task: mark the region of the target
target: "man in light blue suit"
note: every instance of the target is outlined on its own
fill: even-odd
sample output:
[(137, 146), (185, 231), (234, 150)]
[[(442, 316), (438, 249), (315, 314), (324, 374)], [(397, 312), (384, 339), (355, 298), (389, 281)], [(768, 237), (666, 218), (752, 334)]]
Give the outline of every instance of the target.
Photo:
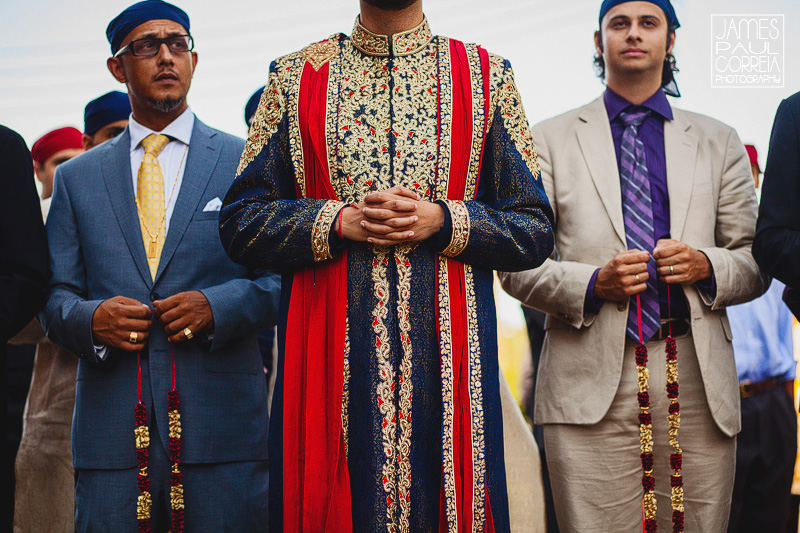
[[(256, 339), (257, 332), (275, 324), (280, 287), (276, 274), (251, 271), (231, 261), (221, 245), (217, 229), (219, 208), (233, 178), (244, 141), (203, 125), (187, 106), (186, 97), (197, 60), (185, 12), (159, 0), (146, 0), (127, 8), (106, 29), (114, 56), (107, 61), (112, 76), (127, 85), (133, 112), (125, 133), (58, 168), (47, 230), (52, 264), (48, 302), (42, 316), (49, 339), (80, 356), (73, 433), (73, 458), (76, 471), (76, 530), (134, 532), (147, 525), (154, 531), (265, 531), (267, 519), (267, 415), (266, 386)], [(175, 391), (181, 396), (176, 418)]]

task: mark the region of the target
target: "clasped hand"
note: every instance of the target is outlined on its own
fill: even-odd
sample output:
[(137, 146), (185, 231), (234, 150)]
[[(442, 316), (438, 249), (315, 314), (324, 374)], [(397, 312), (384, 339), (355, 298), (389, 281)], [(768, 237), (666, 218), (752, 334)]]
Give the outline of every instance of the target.
[(420, 242), (438, 233), (444, 223), (445, 218), (442, 206), (422, 199), (419, 194), (405, 187), (396, 186), (389, 189), (369, 193), (357, 207), (347, 207), (343, 209), (340, 220), (342, 237), (349, 240), (387, 246), (408, 242)]
[[(188, 340), (184, 331), (187, 327), (192, 332), (192, 336), (214, 330), (214, 320), (210, 305), (201, 291), (187, 291), (153, 302), (154, 310), (136, 299), (118, 296), (103, 301), (94, 312), (92, 319), (92, 332), (95, 343), (132, 352), (138, 351), (146, 341), (153, 323), (153, 318), (161, 322), (170, 342), (176, 343)], [(135, 338), (136, 342), (130, 342)]]
[[(596, 298), (612, 301), (621, 301), (646, 290), (649, 277), (647, 266), (651, 253), (639, 250), (629, 250), (619, 254), (601, 269), (597, 276), (593, 293)], [(686, 244), (673, 239), (660, 239), (651, 255), (656, 261), (656, 270), (660, 279), (668, 284), (691, 284), (710, 278), (713, 272), (711, 265), (706, 255)]]

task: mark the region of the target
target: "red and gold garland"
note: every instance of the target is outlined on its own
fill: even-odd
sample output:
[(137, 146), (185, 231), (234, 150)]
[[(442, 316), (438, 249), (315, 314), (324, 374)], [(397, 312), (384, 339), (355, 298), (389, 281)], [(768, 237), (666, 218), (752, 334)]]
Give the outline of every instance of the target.
[[(653, 475), (654, 461), (653, 449), (652, 418), (650, 411), (649, 387), (648, 352), (642, 336), (641, 307), (640, 295), (637, 295), (637, 305), (639, 332), (639, 344), (636, 348), (636, 360), (639, 391), (637, 397), (640, 409), (639, 418), (641, 460), (643, 472), (642, 483), (644, 491), (642, 503), (643, 509), (643, 532), (648, 533), (655, 533), (657, 529), (657, 500), (655, 494), (655, 479)], [(670, 458), (670, 466), (673, 472), (670, 479), (673, 533), (684, 532), (684, 500), (683, 479), (681, 474), (682, 464), (682, 452), (678, 440), (678, 433), (680, 425), (680, 416), (677, 350), (676, 342), (672, 335), (670, 322), (670, 330), (666, 340), (666, 391), (670, 402), (667, 419), (668, 424), (669, 442), (673, 449)], [(669, 302), (669, 286), (667, 296)]]
[[(169, 445), (169, 454), (172, 465), (170, 475), (171, 533), (184, 533), (184, 513), (183, 476), (179, 469), (181, 446), (180, 395), (176, 388), (175, 371), (175, 355), (173, 346), (172, 355), (172, 390), (168, 393)], [(150, 519), (151, 515), (152, 500), (148, 470), (150, 437), (147, 422), (147, 410), (141, 395), (141, 354), (137, 354), (138, 403), (135, 407), (135, 441), (138, 469), (137, 480), (140, 493), (137, 502), (137, 513), (138, 529), (140, 533), (150, 533), (151, 529)]]

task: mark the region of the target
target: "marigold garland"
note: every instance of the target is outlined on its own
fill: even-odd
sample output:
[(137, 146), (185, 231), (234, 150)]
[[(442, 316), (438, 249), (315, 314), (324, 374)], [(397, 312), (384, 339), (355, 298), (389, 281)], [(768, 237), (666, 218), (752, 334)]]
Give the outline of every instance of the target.
[[(637, 294), (639, 329), (639, 344), (635, 349), (638, 380), (638, 392), (637, 397), (640, 409), (639, 415), (641, 460), (643, 472), (642, 485), (644, 490), (643, 499), (643, 529), (645, 533), (655, 533), (657, 529), (657, 500), (655, 494), (655, 480), (653, 474), (654, 457), (653, 450), (652, 417), (650, 410), (649, 387), (648, 352), (642, 337), (641, 312), (641, 302)], [(672, 335), (670, 323), (670, 330), (666, 340), (666, 392), (670, 403), (667, 416), (669, 439), (669, 443), (673, 448), (670, 458), (670, 467), (673, 471), (670, 479), (673, 533), (680, 533), (684, 531), (684, 520), (685, 516), (683, 480), (681, 473), (682, 465), (682, 452), (678, 440), (678, 433), (680, 425), (680, 414), (678, 376), (677, 345)], [(669, 286), (667, 286), (667, 297), (669, 302)], [(671, 308), (668, 312), (671, 318)]]
[[(180, 396), (175, 385), (175, 355), (173, 346), (172, 355), (172, 380), (173, 388), (168, 394), (168, 436), (170, 460), (172, 464), (170, 475), (171, 533), (184, 533), (184, 507), (183, 476), (179, 469), (181, 448)], [(137, 354), (137, 375), (139, 400), (135, 408), (135, 440), (137, 460), (139, 470), (137, 476), (138, 486), (140, 493), (137, 503), (137, 513), (138, 529), (140, 533), (151, 533), (151, 528), (150, 520), (151, 516), (152, 498), (150, 491), (150, 479), (147, 471), (149, 458), (150, 437), (147, 422), (147, 409), (141, 398), (141, 371), (140, 354)]]

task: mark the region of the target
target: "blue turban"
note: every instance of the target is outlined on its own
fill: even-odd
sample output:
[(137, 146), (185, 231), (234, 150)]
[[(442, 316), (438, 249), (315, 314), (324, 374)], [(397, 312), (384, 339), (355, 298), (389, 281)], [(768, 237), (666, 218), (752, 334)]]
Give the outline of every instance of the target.
[(182, 25), (188, 33), (190, 29), (189, 17), (183, 10), (162, 0), (145, 0), (129, 6), (110, 22), (106, 30), (106, 34), (111, 47), (112, 56), (118, 51), (122, 42), (129, 33), (136, 27), (151, 20), (164, 19), (173, 21)]
[[(661, 8), (664, 13), (669, 23), (670, 29), (674, 30), (680, 27), (680, 24), (670, 0), (645, 0)], [(634, 0), (604, 0), (601, 6), (599, 18), (600, 23), (609, 10), (616, 6)]]
[(256, 112), (261, 96), (267, 86), (263, 86), (255, 91), (248, 101), (245, 107), (244, 112), (244, 116), (247, 126), (250, 126), (250, 123), (253, 117)]
[(131, 112), (131, 105), (127, 94), (119, 91), (112, 91), (93, 100), (86, 105), (84, 115), (84, 134), (91, 135), (110, 123), (122, 120), (127, 120)]

